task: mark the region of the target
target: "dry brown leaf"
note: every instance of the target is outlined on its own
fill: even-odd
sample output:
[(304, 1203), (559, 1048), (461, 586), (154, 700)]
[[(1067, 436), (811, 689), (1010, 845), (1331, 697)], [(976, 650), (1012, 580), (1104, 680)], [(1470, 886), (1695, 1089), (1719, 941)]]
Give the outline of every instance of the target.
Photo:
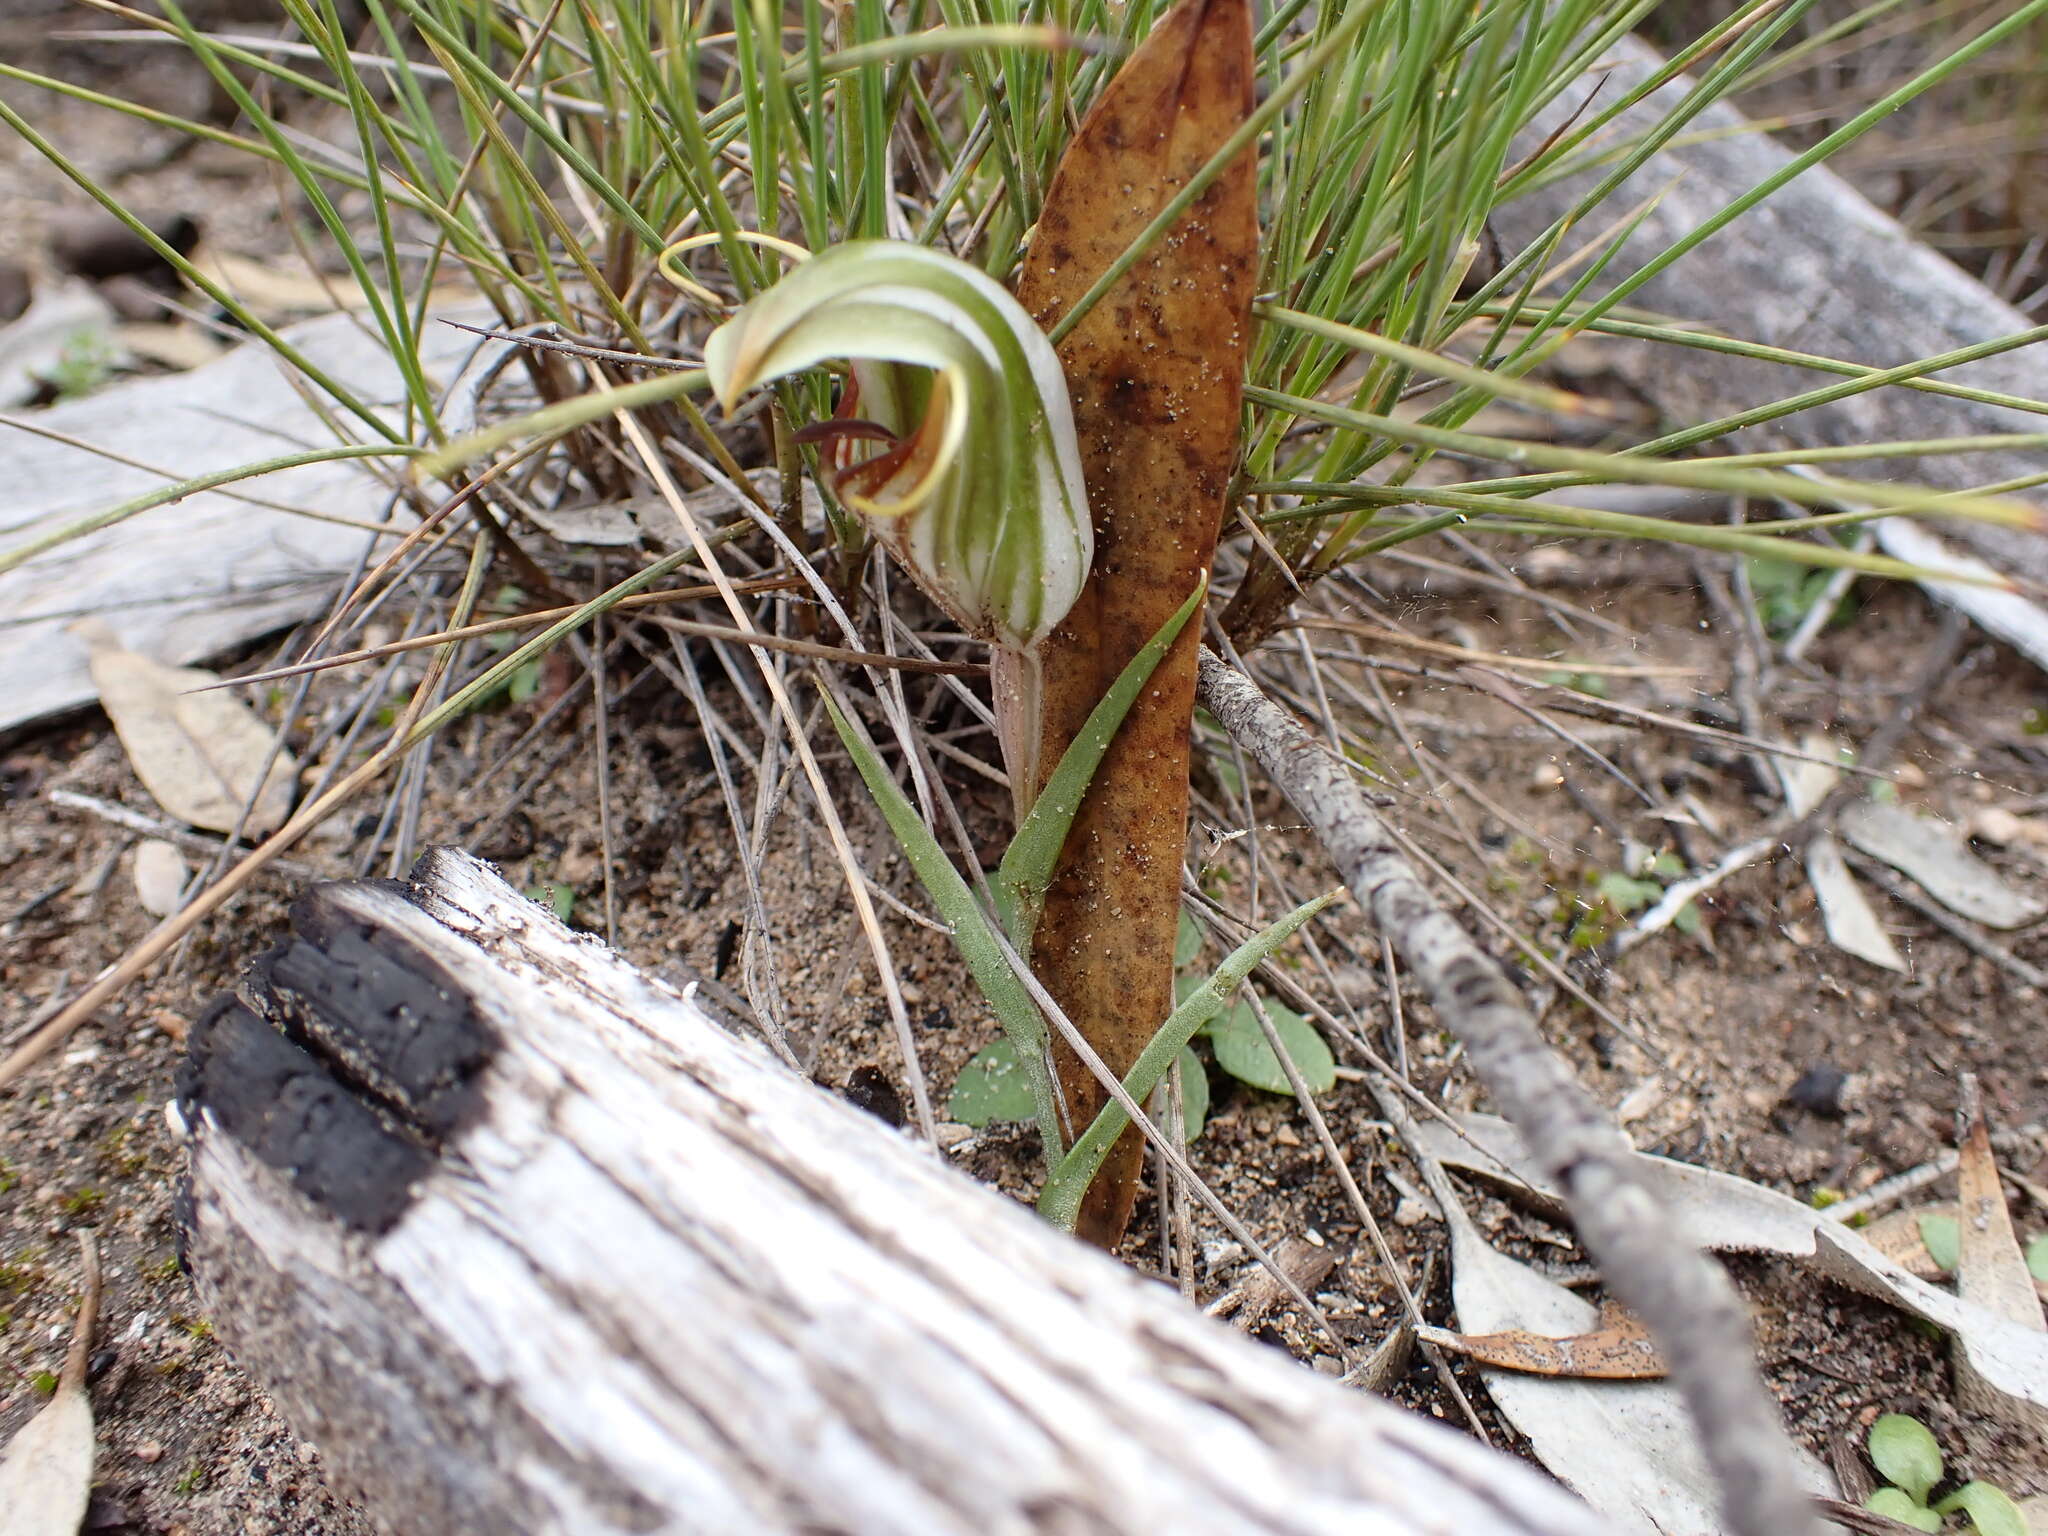
[(91, 674), (105, 710), (139, 779), (168, 815), (195, 827), (224, 832), (233, 831), (253, 793), (254, 801), (243, 830), (259, 837), (281, 826), (290, 811), (298, 765), (287, 751), (269, 763), (275, 735), (247, 706), (227, 692), (193, 692), (220, 683), (218, 675), (204, 670), (171, 667), (123, 648), (106, 624), (91, 619), (72, 626), (89, 646)]
[[(1258, 250), (1254, 157), (1248, 149), (1222, 174), (1060, 343), (1095, 526), (1094, 572), (1072, 612), (1041, 648), (1043, 679), (1035, 733), (1024, 721), (1022, 760), (1010, 765), (1020, 804), (1028, 804), (1109, 685), (1186, 598), (1209, 565), (1239, 447), (1240, 402)], [(1073, 822), (1035, 937), (1035, 971), (1112, 1070), (1125, 1073), (1172, 1006), (1172, 965), (1188, 799), (1188, 749), (1200, 624), (1188, 624), (1124, 722)], [(1252, 31), (1248, 0), (1180, 0), (1118, 72), (1080, 126), (1046, 195), (1017, 292), (1041, 326), (1058, 321), (1237, 129), (1253, 105)], [(1132, 1128), (1110, 1154), (1081, 1211), (1077, 1232), (1107, 1246), (1120, 1236), (1135, 1198), (1142, 1141)], [(1072, 1124), (1084, 1128), (1104, 1101), (1103, 1089), (1061, 1042), (1054, 1046)]]
[(1943, 906), (1965, 918), (1996, 929), (2011, 930), (2027, 926), (2048, 913), (2048, 903), (2021, 891), (1968, 849), (1965, 830), (1896, 805), (1866, 800), (1846, 806), (1837, 821), (1843, 840), (1905, 874)]
[[(1957, 1223), (1960, 1235), (1960, 1207), (1953, 1203), (1938, 1203), (1890, 1213), (1856, 1229), (1860, 1235), (1893, 1262), (1919, 1279), (1938, 1282), (1950, 1279), (1951, 1275), (1926, 1247), (1921, 1222), (1930, 1217)], [(2048, 1281), (2031, 1279), (2036, 1296), (2048, 1306)]]
[(17, 1432), (0, 1457), (0, 1522), (7, 1532), (28, 1536), (72, 1536), (82, 1525), (89, 1501), (95, 1445), (93, 1415), (85, 1384), (100, 1293), (98, 1256), (91, 1233), (81, 1230), (78, 1235), (84, 1272), (84, 1286), (79, 1313), (54, 1397)]
[[(1537, 1460), (1589, 1503), (1627, 1529), (1657, 1531), (1672, 1536), (1722, 1536), (1717, 1481), (1704, 1462), (1693, 1422), (1676, 1387), (1661, 1380), (1595, 1381), (1503, 1370), (1487, 1365), (1482, 1377), (1499, 1410), (1528, 1438)], [(1521, 1333), (1561, 1338), (1582, 1336), (1606, 1325), (1590, 1303), (1486, 1242), (1439, 1169), (1423, 1166), (1451, 1234), (1453, 1298), (1460, 1327), (1477, 1334)], [(1811, 1456), (1798, 1456), (1801, 1477), (1814, 1493), (1832, 1493), (1832, 1480)], [(1443, 1130), (1432, 1123), (1402, 1132), (1421, 1162), (1438, 1140), (1423, 1133)]]
[[(346, 278), (321, 278), (302, 267), (289, 267), (203, 246), (191, 259), (199, 272), (224, 288), (261, 317), (278, 320), (292, 315), (325, 314), (340, 309), (364, 309), (371, 303), (357, 283)], [(442, 285), (426, 297), (430, 308), (459, 304), (472, 296), (455, 285)]]
[[(1822, 830), (1809, 839), (1804, 862), (1830, 941), (1837, 947), (1872, 964), (1898, 972), (1908, 969), (1859, 882), (1849, 869), (1834, 834)], [(1841, 775), (1825, 761), (1779, 759), (1777, 766), (1789, 810), (1796, 817), (1803, 817), (1822, 803)], [(1811, 760), (1834, 757), (1837, 747), (1822, 733), (1810, 733), (1800, 744)]]
[(114, 328), (114, 338), (134, 356), (179, 371), (205, 366), (226, 354), (229, 347), (210, 333), (190, 323), (131, 322)]
[[(1709, 1251), (1773, 1252), (1795, 1259), (1826, 1276), (1936, 1325), (1953, 1337), (1958, 1378), (1974, 1410), (2036, 1432), (2048, 1432), (2048, 1334), (1916, 1277), (1852, 1229), (1797, 1200), (1729, 1174), (1641, 1154), (1633, 1166), (1646, 1188), (1674, 1213), (1682, 1235)], [(1445, 1164), (1501, 1179), (1561, 1212), (1562, 1198), (1528, 1156), (1512, 1126), (1494, 1116), (1462, 1116), (1462, 1135), (1432, 1121), (1417, 1130), (1418, 1147)]]
[(1629, 1313), (1603, 1308), (1601, 1328), (1561, 1339), (1519, 1329), (1471, 1336), (1429, 1326), (1416, 1329), (1419, 1339), (1500, 1369), (1538, 1375), (1600, 1380), (1651, 1380), (1664, 1378), (1668, 1370), (1643, 1324)]

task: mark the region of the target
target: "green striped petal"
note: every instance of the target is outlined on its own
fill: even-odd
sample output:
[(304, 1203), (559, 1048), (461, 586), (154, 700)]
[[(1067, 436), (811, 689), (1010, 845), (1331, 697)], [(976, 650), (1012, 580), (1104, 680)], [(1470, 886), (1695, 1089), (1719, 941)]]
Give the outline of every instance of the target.
[(806, 261), (735, 314), (706, 340), (705, 360), (712, 387), (728, 411), (742, 394), (777, 378), (840, 359), (852, 366), (836, 420), (808, 430), (821, 441), (835, 492), (932, 598), (969, 631), (1011, 650), (1028, 650), (1061, 620), (1079, 596), (1093, 557), (1092, 531), (1064, 375), (1048, 341), (1025, 311), (988, 275), (953, 257), (909, 243), (850, 242)]

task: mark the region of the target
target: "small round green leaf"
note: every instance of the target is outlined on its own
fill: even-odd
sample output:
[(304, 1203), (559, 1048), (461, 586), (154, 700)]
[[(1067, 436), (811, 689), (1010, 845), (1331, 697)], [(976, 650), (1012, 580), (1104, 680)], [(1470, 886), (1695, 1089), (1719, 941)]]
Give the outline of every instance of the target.
[[(1211, 1026), (1210, 1034), (1218, 1065), (1237, 1079), (1267, 1092), (1288, 1094), (1293, 1091), (1283, 1067), (1270, 1048), (1250, 1003), (1240, 1003)], [(1289, 1055), (1312, 1093), (1327, 1092), (1335, 1084), (1335, 1063), (1327, 1044), (1303, 1016), (1277, 1004), (1267, 1003), (1266, 1010)]]
[(1942, 1517), (1922, 1505), (1915, 1502), (1897, 1487), (1885, 1487), (1876, 1491), (1867, 1499), (1864, 1507), (1874, 1513), (1879, 1514), (1926, 1532), (1938, 1532), (1942, 1523)]
[(1624, 915), (1631, 914), (1655, 902), (1663, 893), (1662, 885), (1653, 880), (1637, 879), (1619, 871), (1612, 871), (1602, 875), (1596, 883), (1595, 889), (1614, 912)]
[(1001, 1038), (979, 1052), (962, 1068), (951, 1093), (948, 1112), (953, 1119), (978, 1129), (1000, 1121), (1028, 1121), (1036, 1118), (1037, 1108), (1027, 1077), (1010, 1042)]
[(1952, 1216), (1936, 1215), (1923, 1215), (1918, 1220), (1919, 1235), (1923, 1244), (1938, 1267), (1946, 1272), (1954, 1272), (1959, 1261), (1960, 1232), (1958, 1219)]
[(2037, 1281), (2048, 1280), (2048, 1234), (2038, 1235), (2030, 1240), (2025, 1251), (2025, 1262), (2030, 1273)]
[(1920, 1421), (1905, 1414), (1884, 1414), (1873, 1424), (1868, 1437), (1870, 1460), (1887, 1481), (1904, 1490), (1915, 1503), (1924, 1503), (1929, 1490), (1942, 1476), (1943, 1460), (1934, 1436)]
[(2026, 1518), (2007, 1494), (1993, 1484), (1973, 1480), (1940, 1501), (1933, 1507), (1935, 1512), (1943, 1515), (1958, 1511), (1965, 1513), (1976, 1536), (2029, 1536)]
[(531, 886), (524, 892), (528, 899), (546, 905), (561, 922), (568, 922), (575, 908), (577, 897), (572, 887), (552, 883)]
[(1204, 940), (1202, 929), (1186, 910), (1182, 910), (1179, 916), (1174, 958), (1175, 969), (1179, 969), (1193, 963), (1200, 955)]

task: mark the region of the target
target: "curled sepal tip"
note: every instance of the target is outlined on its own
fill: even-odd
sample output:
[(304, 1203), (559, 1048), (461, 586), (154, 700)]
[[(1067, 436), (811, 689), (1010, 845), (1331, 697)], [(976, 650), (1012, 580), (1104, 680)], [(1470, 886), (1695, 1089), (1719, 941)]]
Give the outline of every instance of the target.
[(990, 277), (960, 260), (920, 246), (872, 241), (843, 244), (807, 261), (742, 308), (706, 340), (705, 359), (711, 386), (728, 411), (742, 394), (774, 379), (838, 359), (851, 365), (834, 420), (808, 428), (804, 436), (821, 443), (833, 490), (935, 601), (970, 631), (1012, 650), (1028, 650), (1061, 620), (1079, 596), (1093, 557), (1092, 531), (1064, 376), (1051, 346), (1027, 313)]

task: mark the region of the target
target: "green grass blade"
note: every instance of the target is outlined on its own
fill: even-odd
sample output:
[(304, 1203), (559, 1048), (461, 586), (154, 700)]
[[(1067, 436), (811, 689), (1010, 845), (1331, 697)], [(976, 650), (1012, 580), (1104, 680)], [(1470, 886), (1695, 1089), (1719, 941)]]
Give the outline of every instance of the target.
[(825, 692), (822, 697), (835, 728), (909, 863), (948, 926), (961, 956), (1013, 1046), (1030, 1085), (1049, 1167), (1063, 1148), (1054, 1087), (1047, 1059), (1045, 1028), (1034, 1003), (1005, 956), (1004, 951), (974, 895), (864, 737)]
[[(1559, 322), (1571, 328), (1827, 372), (1870, 382), (1873, 387), (1894, 386), (2032, 414), (2048, 414), (2048, 401), (1952, 383), (1924, 375), (2047, 340), (2048, 325), (2035, 327), (1896, 368), (1886, 369), (1693, 329), (1681, 323), (1660, 323), (1609, 316), (1584, 320), (1565, 314)], [(1490, 316), (1506, 312), (1504, 308), (1488, 305), (1482, 312)], [(1778, 404), (1786, 406), (1802, 397), (1789, 397)]]
[[(2018, 527), (2040, 528), (2044, 516), (2039, 509), (2005, 498), (1723, 467), (1714, 459), (1654, 460), (1450, 430), (1247, 386), (1246, 399), (1339, 427), (1375, 432), (1394, 441), (1513, 464), (1580, 472), (1611, 481), (1679, 486), (1782, 499), (1798, 505), (1830, 506), (1851, 502), (1902, 514), (1927, 510)], [(1484, 482), (1491, 491), (1505, 489), (1505, 482)]]
[[(1204, 985), (1182, 1002), (1153, 1036), (1122, 1083), (1133, 1099), (1142, 1103), (1201, 1027), (1218, 1014), (1255, 968), (1307, 922), (1344, 893), (1336, 890), (1310, 901), (1257, 934), (1233, 951)], [(1051, 1223), (1071, 1232), (1087, 1188), (1129, 1119), (1121, 1106), (1112, 1098), (1055, 1168), (1041, 1194), (1037, 1208)]]
[(1049, 332), (1050, 339), (1058, 343), (1196, 201), (1241, 152), (1253, 145), (1356, 36), (1359, 30), (1387, 0), (1354, 0), (1333, 32), (1313, 49), (1279, 87), (1253, 110), (1241, 125), (1171, 199)]
[(0, 120), (123, 224), (178, 273), (237, 319), (238, 323), (269, 345), (277, 354), (382, 439), (392, 443), (403, 443), (403, 436), (345, 386), (317, 367), (273, 328), (259, 319), (122, 205), (5, 102), (0, 99)]
[(15, 569), (37, 556), (74, 539), (148, 511), (224, 485), (298, 467), (341, 460), (380, 457), (412, 457), (418, 450), (399, 444), (350, 444), (290, 454), (211, 472), (167, 485), (76, 521), (0, 553), (0, 575)]
[(522, 438), (556, 437), (617, 412), (668, 401), (690, 392), (709, 390), (709, 381), (703, 369), (691, 369), (571, 398), (528, 414), (506, 420), (419, 457), (414, 470), (419, 479), (442, 478), (455, 469), (494, 452)]
[(2029, 0), (1835, 130), (1695, 227), (1606, 294), (1594, 305), (1594, 313), (1606, 313), (1678, 260), (1808, 170), (1821, 163), (1918, 96), (1952, 76), (1987, 51), (2048, 15), (2048, 0)]

